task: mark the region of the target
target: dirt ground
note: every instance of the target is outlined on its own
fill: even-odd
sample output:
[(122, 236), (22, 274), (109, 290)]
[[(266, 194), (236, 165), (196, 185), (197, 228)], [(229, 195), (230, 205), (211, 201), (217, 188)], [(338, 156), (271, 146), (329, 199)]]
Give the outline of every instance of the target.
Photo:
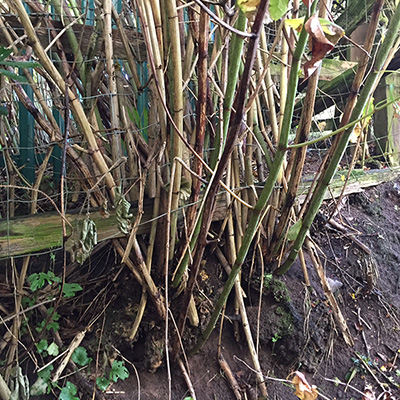
[[(272, 277), (266, 265), (261, 310), (258, 306), (260, 295), (260, 270), (249, 262), (244, 266), (242, 278), (250, 327), (258, 348), (258, 352), (270, 399), (279, 400), (296, 399), (293, 388), (286, 380), (290, 373), (297, 370), (303, 372), (310, 383), (317, 386), (321, 398), (363, 400), (362, 393), (368, 383), (381, 399), (400, 399), (400, 185), (400, 181), (387, 183), (347, 197), (341, 203), (333, 220), (345, 227), (346, 233), (325, 223), (324, 215), (329, 215), (334, 202), (325, 202), (322, 212), (313, 226), (311, 234), (320, 250), (320, 256), (326, 275), (337, 288), (334, 294), (354, 340), (354, 347), (346, 345), (326, 298), (318, 277), (307, 254), (306, 259), (311, 286), (306, 288), (300, 263), (296, 262), (286, 275), (278, 279)], [(152, 304), (148, 304), (138, 335), (133, 340), (129, 338), (142, 294), (141, 289), (126, 268), (119, 265), (119, 259), (111, 248), (106, 245), (93, 256), (90, 265), (72, 272), (68, 278), (72, 282), (86, 279), (85, 298), (78, 297), (60, 307), (60, 336), (66, 344), (91, 321), (91, 325), (82, 344), (93, 359), (91, 366), (82, 372), (91, 386), (101, 371), (108, 371), (113, 359), (124, 360), (130, 376), (125, 380), (112, 384), (102, 398), (113, 400), (138, 399), (147, 400), (171, 398), (175, 400), (184, 399), (190, 395), (181, 370), (177, 362), (170, 360), (170, 381), (165, 358), (164, 345), (164, 325), (159, 322)], [(256, 383), (256, 377), (243, 331), (233, 308), (233, 298), (229, 298), (222, 330), (220, 320), (209, 340), (198, 354), (188, 359), (190, 377), (197, 399), (235, 399), (235, 395), (218, 363), (218, 346), (238, 383), (243, 400), (261, 398)], [(226, 276), (216, 257), (211, 257), (200, 277), (196, 295), (196, 303), (200, 316), (200, 327), (188, 329), (184, 339), (185, 350), (191, 347), (207, 324), (213, 304), (217, 299)], [(79, 399), (89, 399), (93, 397), (80, 389), (78, 393)], [(394, 397), (382, 396), (387, 389)], [(26, 370), (32, 370), (28, 360)]]
[[(354, 347), (347, 346), (335, 321), (314, 268), (306, 255), (311, 288), (305, 287), (302, 270), (298, 262), (280, 281), (285, 285), (275, 284), (273, 279), (265, 289), (260, 313), (258, 308), (259, 290), (259, 278), (255, 278), (244, 288), (247, 293), (248, 316), (254, 338), (258, 337), (259, 358), (265, 375), (270, 399), (283, 400), (297, 398), (289, 384), (273, 379), (286, 379), (290, 372), (297, 370), (304, 372), (309, 382), (317, 386), (320, 394), (330, 399), (362, 399), (366, 385), (371, 385), (377, 397), (387, 390), (397, 399), (400, 394), (400, 294), (400, 181), (385, 184), (345, 198), (334, 219), (348, 229), (345, 233), (323, 222), (321, 217), (313, 227), (312, 235), (322, 252), (320, 256), (327, 276), (339, 284), (335, 296), (354, 340)], [(201, 352), (188, 360), (191, 380), (198, 399), (236, 399), (219, 365), (217, 355), (220, 339), (222, 352), (238, 382), (244, 398), (258, 399), (255, 375), (243, 333), (239, 331), (240, 337), (237, 342), (234, 333), (234, 313), (231, 300), (227, 308), (221, 339), (217, 328)], [(158, 350), (157, 342), (163, 340), (163, 328), (149, 325), (149, 330), (134, 345), (120, 342), (120, 351), (139, 369), (137, 377), (133, 371), (126, 381), (113, 385), (107, 398), (114, 399), (168, 399), (168, 375), (162, 350)], [(200, 327), (204, 327), (211, 308), (210, 303), (217, 298), (223, 271), (216, 261), (208, 263), (199, 286), (197, 302), (202, 320)], [(172, 399), (185, 399), (189, 394), (178, 365), (171, 360), (171, 387)], [(368, 271), (372, 272), (374, 283), (372, 290), (368, 288)], [(188, 337), (195, 338), (202, 330), (193, 328)], [(324, 206), (327, 216), (333, 205), (327, 201)], [(249, 278), (249, 265), (242, 271), (245, 279)], [(122, 304), (127, 300), (117, 299), (114, 304)], [(351, 237), (358, 239), (364, 248), (353, 241)], [(116, 332), (115, 324), (111, 322), (112, 333)], [(126, 326), (119, 316), (119, 324)], [(190, 339), (184, 343), (190, 348)]]

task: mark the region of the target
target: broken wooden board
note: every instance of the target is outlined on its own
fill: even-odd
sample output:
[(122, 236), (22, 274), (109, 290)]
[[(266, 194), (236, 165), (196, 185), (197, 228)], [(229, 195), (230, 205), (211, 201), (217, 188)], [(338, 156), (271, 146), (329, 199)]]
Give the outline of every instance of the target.
[[(60, 214), (52, 212), (13, 218), (9, 220), (0, 220), (0, 259), (31, 253), (39, 253), (47, 249), (59, 249), (62, 245), (62, 222)], [(345, 195), (360, 192), (365, 188), (396, 179), (400, 176), (400, 168), (364, 171), (357, 170), (353, 171), (345, 190)], [(108, 218), (104, 218), (100, 211), (92, 211), (89, 216), (96, 224), (99, 242), (109, 239), (126, 236), (119, 231), (115, 211), (111, 211)], [(65, 216), (73, 228), (67, 225), (67, 233), (70, 235), (66, 243), (66, 249), (70, 252), (73, 246), (79, 239), (79, 229), (87, 215), (76, 212), (69, 212)], [(150, 233), (153, 205), (152, 199), (145, 199), (144, 210), (141, 222), (138, 228), (138, 234)], [(330, 190), (326, 191), (325, 199), (329, 199), (340, 195), (347, 172), (345, 170), (337, 173), (330, 185)], [(226, 215), (226, 196), (223, 194), (217, 197), (216, 209), (213, 216), (214, 221), (222, 220)], [(304, 177), (298, 191), (298, 196), (300, 203), (304, 201), (314, 177)], [(182, 221), (181, 211), (178, 218)], [(166, 216), (160, 215), (160, 220)]]

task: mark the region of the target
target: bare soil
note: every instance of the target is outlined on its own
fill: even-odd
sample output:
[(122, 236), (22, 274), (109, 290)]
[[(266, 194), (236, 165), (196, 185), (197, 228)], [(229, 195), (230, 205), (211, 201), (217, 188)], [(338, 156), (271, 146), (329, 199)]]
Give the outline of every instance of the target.
[[(367, 384), (371, 385), (377, 396), (387, 390), (398, 399), (400, 395), (400, 196), (400, 181), (384, 184), (350, 196), (344, 199), (334, 219), (347, 229), (345, 233), (326, 223), (324, 216), (330, 214), (334, 202), (325, 202), (323, 211), (313, 226), (312, 237), (321, 250), (320, 256), (327, 276), (339, 285), (335, 295), (354, 340), (354, 347), (347, 346), (334, 319), (318, 278), (307, 255), (306, 260), (311, 283), (308, 289), (304, 284), (303, 272), (298, 261), (282, 278), (273, 278), (266, 265), (262, 301), (259, 309), (261, 275), (259, 265), (251, 266), (251, 259), (243, 268), (242, 279), (249, 321), (254, 339), (257, 343), (260, 361), (266, 380), (270, 399), (284, 400), (297, 398), (291, 385), (278, 380), (285, 380), (292, 371), (303, 371), (310, 383), (317, 385), (320, 394), (330, 399), (360, 399)], [(128, 269), (119, 265), (119, 259), (110, 246), (105, 246), (93, 255), (90, 263), (69, 272), (69, 282), (84, 282), (85, 296), (75, 298), (60, 307), (60, 335), (66, 346), (78, 332), (91, 325), (82, 344), (94, 361), (82, 374), (92, 388), (96, 377), (109, 371), (112, 361), (123, 357), (130, 374), (129, 378), (111, 385), (103, 397), (110, 400), (139, 399), (145, 400), (162, 399), (184, 399), (190, 396), (180, 368), (174, 359), (169, 361), (170, 379), (167, 368), (164, 345), (165, 329), (149, 300), (138, 334), (132, 341), (130, 337), (142, 292)], [(256, 377), (240, 322), (234, 314), (233, 297), (228, 300), (222, 331), (220, 320), (209, 340), (198, 354), (188, 359), (191, 381), (198, 399), (236, 399), (218, 362), (218, 350), (219, 346), (239, 385), (243, 398), (256, 399), (260, 397), (256, 382)], [(187, 329), (183, 342), (186, 350), (193, 345), (207, 324), (213, 305), (220, 293), (226, 274), (213, 255), (209, 255), (205, 269), (200, 277), (196, 294), (196, 303), (200, 318), (199, 327)], [(89, 399), (93, 396), (83, 389), (71, 376), (70, 380), (78, 384), (80, 399)], [(32, 372), (34, 365), (28, 360), (25, 369)], [(178, 310), (172, 310), (175, 320), (179, 317)], [(352, 237), (357, 239), (365, 246), (355, 243)], [(171, 319), (169, 329), (173, 331)]]
[[(371, 385), (377, 396), (387, 390), (394, 396), (400, 396), (400, 295), (400, 181), (388, 183), (348, 197), (342, 203), (334, 219), (347, 228), (346, 234), (325, 223), (322, 214), (313, 227), (312, 235), (322, 252), (321, 257), (327, 277), (342, 284), (335, 295), (354, 340), (354, 347), (347, 346), (335, 321), (312, 263), (306, 257), (312, 288), (305, 287), (301, 268), (298, 261), (285, 276), (279, 279), (284, 285), (271, 284), (264, 288), (261, 311), (258, 307), (260, 278), (256, 273), (250, 278), (250, 264), (245, 266), (243, 274), (247, 296), (247, 311), (254, 339), (258, 337), (259, 358), (268, 384), (269, 398), (274, 399), (295, 399), (292, 386), (272, 379), (285, 379), (294, 370), (304, 371), (310, 383), (317, 385), (319, 392), (330, 399), (361, 399), (365, 387)], [(243, 333), (239, 330), (240, 338), (235, 338), (234, 330), (235, 318), (231, 299), (227, 307), (225, 319), (220, 339), (218, 327), (199, 354), (189, 359), (190, 377), (198, 399), (236, 399), (219, 366), (217, 355), (220, 340), (221, 350), (238, 382), (243, 393), (250, 399), (258, 398), (255, 375)], [(112, 331), (103, 333), (108, 340), (118, 344), (123, 355), (138, 367), (138, 377), (131, 368), (131, 378), (111, 386), (116, 393), (106, 397), (115, 399), (142, 399), (168, 399), (168, 377), (162, 345), (164, 334), (164, 328), (150, 322), (147, 314), (148, 331), (142, 331), (139, 340), (133, 344), (114, 337), (117, 331), (107, 316), (106, 326)], [(188, 349), (207, 322), (212, 302), (216, 300), (225, 273), (215, 260), (208, 263), (199, 285), (197, 303), (201, 316), (200, 328), (193, 328), (184, 340)], [(179, 366), (170, 360), (172, 399), (183, 399), (189, 395)], [(120, 292), (114, 303), (122, 305), (117, 320), (125, 327), (130, 324), (123, 322), (127, 293)], [(376, 279), (373, 288), (368, 288), (367, 272), (372, 270)], [(350, 239), (352, 235), (365, 245), (365, 250)], [(326, 216), (331, 211), (332, 204), (325, 202)], [(348, 387), (344, 385), (354, 373)], [(113, 306), (113, 313), (119, 313), (118, 308)]]

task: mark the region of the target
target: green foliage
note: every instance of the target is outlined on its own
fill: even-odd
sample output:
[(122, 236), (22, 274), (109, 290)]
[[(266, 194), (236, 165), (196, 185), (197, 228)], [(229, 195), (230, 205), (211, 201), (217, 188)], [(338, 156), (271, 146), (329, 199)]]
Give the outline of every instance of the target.
[(54, 366), (51, 364), (42, 370), (38, 372), (38, 378), (32, 386), (31, 385), (30, 392), (31, 396), (39, 396), (50, 392), (52, 386), (50, 380), (51, 371), (54, 369)]
[(81, 347), (76, 348), (74, 352), (71, 357), (72, 361), (81, 366), (85, 366), (89, 364), (92, 360), (92, 358), (89, 358), (87, 354), (87, 350), (83, 347), (79, 346)]
[[(5, 59), (10, 56), (12, 52), (12, 49), (6, 49), (3, 45), (0, 48), (0, 65), (3, 66), (17, 68), (33, 68), (42, 67), (39, 63), (27, 61), (10, 61)], [(0, 68), (0, 73), (10, 79), (23, 83), (28, 83), (27, 77), (15, 73), (3, 68)], [(4, 115), (3, 111), (0, 113)]]
[(279, 20), (288, 10), (288, 0), (270, 0), (269, 9), (269, 13), (271, 18), (275, 21)]
[(105, 391), (106, 391), (110, 384), (110, 380), (103, 376), (104, 377), (99, 377), (96, 379), (96, 383), (99, 389), (104, 392)]
[(75, 293), (84, 289), (78, 284), (76, 283), (65, 283), (63, 287), (63, 296), (67, 298), (72, 297), (73, 297), (77, 294)]
[(68, 381), (66, 384), (67, 385), (63, 388), (62, 389), (59, 398), (59, 400), (79, 400), (79, 398), (75, 396), (77, 393), (77, 389), (75, 385)]
[[(51, 318), (51, 320), (46, 326), (46, 330), (48, 331), (52, 329), (55, 332), (59, 330), (59, 325), (57, 321), (60, 319), (60, 314), (56, 313), (55, 311)], [(40, 332), (42, 331), (46, 323), (46, 320), (43, 320), (36, 328), (37, 331)], [(48, 316), (50, 316), (53, 312), (54, 307), (50, 307), (47, 311)]]
[(47, 351), (48, 354), (53, 356), (57, 356), (59, 353), (59, 349), (57, 344), (53, 342), (52, 344), (48, 346)]
[(117, 379), (125, 380), (128, 376), (129, 378), (129, 373), (127, 369), (122, 361), (114, 361), (110, 373), (110, 378), (113, 382), (117, 382), (119, 380)]
[(27, 279), (30, 284), (31, 290), (34, 292), (40, 289), (44, 286), (46, 282), (49, 284), (58, 283), (62, 280), (51, 271), (49, 271), (46, 273), (42, 272), (38, 273), (34, 273), (30, 275)]
[(43, 339), (38, 343), (37, 342), (36, 347), (39, 354), (41, 354), (45, 351), (46, 351), (48, 347), (48, 343), (47, 340)]
[(290, 297), (289, 293), (285, 284), (279, 280), (273, 278), (272, 274), (265, 274), (264, 277), (264, 287), (268, 289), (272, 294), (274, 298), (277, 302), (290, 302)]
[(109, 378), (104, 377), (99, 377), (96, 379), (96, 383), (100, 390), (105, 391), (109, 386), (111, 382), (111, 381), (116, 382), (117, 382), (119, 378), (120, 380), (124, 380), (129, 377), (129, 372), (122, 361), (117, 361), (115, 360), (112, 365), (112, 367), (109, 374)]
[(275, 333), (273, 337), (271, 339), (273, 343), (276, 343), (280, 338), (281, 340), (281, 336), (277, 333)]
[(148, 110), (144, 107), (142, 115), (139, 115), (139, 113), (136, 109), (127, 107), (127, 109), (129, 117), (131, 120), (136, 126), (140, 131), (143, 138), (148, 142), (148, 134), (147, 130), (148, 122)]

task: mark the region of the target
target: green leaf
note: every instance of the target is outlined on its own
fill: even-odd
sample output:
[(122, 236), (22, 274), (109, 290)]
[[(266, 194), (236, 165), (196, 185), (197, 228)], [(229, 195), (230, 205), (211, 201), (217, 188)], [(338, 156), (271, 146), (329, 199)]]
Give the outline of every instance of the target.
[(30, 284), (30, 287), (33, 292), (34, 292), (43, 287), (45, 283), (45, 278), (43, 273), (37, 274), (39, 273), (32, 273), (27, 279)]
[(57, 283), (61, 282), (61, 278), (55, 275), (53, 271), (49, 271), (46, 273), (47, 277), (48, 278), (46, 278), (49, 284), (56, 283)]
[(59, 400), (79, 400), (79, 398), (75, 396), (77, 392), (77, 389), (75, 385), (68, 381), (66, 384), (66, 385), (61, 391), (59, 398)]
[(279, 20), (286, 13), (288, 9), (288, 0), (270, 0), (269, 9), (269, 13), (271, 18), (275, 21)]
[(47, 340), (43, 339), (38, 343), (37, 342), (36, 347), (39, 354), (40, 354), (47, 350), (48, 346), (48, 344)]
[(124, 365), (122, 361), (114, 361), (110, 373), (110, 378), (113, 382), (117, 382), (119, 380), (117, 379), (125, 380), (128, 376), (129, 378), (129, 373), (127, 369)]
[(51, 372), (54, 368), (55, 367), (51, 364), (42, 370), (38, 372), (38, 377), (46, 381), (48, 381), (50, 378)]
[(300, 220), (299, 219), (296, 223), (291, 226), (288, 233), (287, 238), (290, 241), (294, 241), (297, 237), (302, 225), (302, 221)]
[(16, 61), (0, 60), (0, 64), (16, 68), (37, 68), (41, 67), (41, 64), (38, 63), (33, 61)]
[(57, 344), (53, 342), (53, 343), (48, 346), (47, 351), (49, 355), (56, 356), (59, 354), (59, 349)]
[(29, 82), (25, 76), (19, 75), (15, 73), (4, 69), (0, 69), (0, 73), (10, 79), (23, 83), (29, 83)]
[(40, 289), (44, 286), (47, 281), (48, 284), (57, 283), (58, 283), (62, 280), (51, 271), (46, 272), (48, 273), (41, 272), (38, 274), (39, 273), (34, 273), (30, 275), (27, 279), (31, 286), (31, 290), (34, 292)]
[(63, 289), (63, 296), (67, 298), (70, 297), (74, 297), (76, 293), (77, 292), (83, 290), (81, 286), (79, 284), (75, 283), (65, 283)]
[(13, 49), (7, 49), (3, 46), (1, 46), (0, 49), (0, 61), (2, 61), (6, 59), (10, 54), (11, 56), (12, 50)]
[(99, 389), (104, 392), (106, 391), (110, 384), (110, 380), (105, 377), (99, 377), (96, 379), (96, 383)]
[(92, 358), (89, 358), (87, 354), (87, 350), (83, 347), (77, 347), (71, 357), (72, 361), (81, 366), (85, 366), (89, 364), (92, 360)]
[(47, 325), (46, 330), (49, 331), (50, 331), (52, 328), (54, 332), (57, 332), (58, 331), (60, 327), (59, 328), (59, 323), (57, 322), (51, 322)]
[(33, 384), (30, 388), (30, 395), (33, 396), (40, 396), (46, 394), (48, 390), (49, 385), (47, 381), (42, 378), (38, 378)]

